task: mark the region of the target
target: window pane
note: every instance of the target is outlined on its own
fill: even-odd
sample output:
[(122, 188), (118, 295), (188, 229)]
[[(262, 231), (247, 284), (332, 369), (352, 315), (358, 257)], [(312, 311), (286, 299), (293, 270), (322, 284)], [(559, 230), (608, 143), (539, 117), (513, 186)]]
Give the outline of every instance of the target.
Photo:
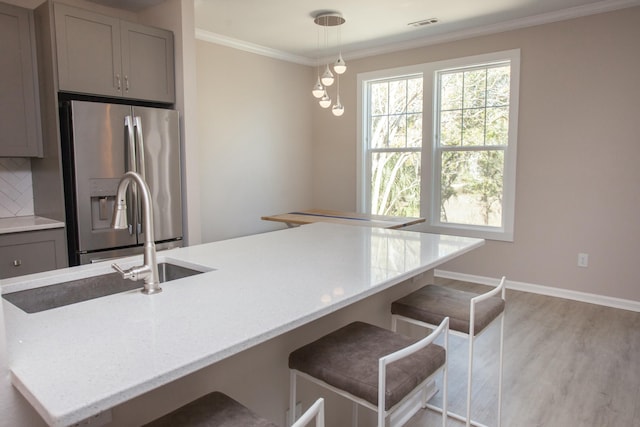
[(407, 84), (406, 80), (401, 80), (399, 81), (391, 81), (389, 84), (389, 101), (390, 114), (397, 114), (406, 112), (407, 98)]
[(390, 153), (372, 153), (371, 196), (371, 214), (409, 216), (419, 217), (420, 195), (420, 176), (421, 154), (417, 152)]
[(487, 106), (506, 106), (509, 104), (510, 94), (510, 65), (487, 69)]
[(473, 70), (464, 72), (464, 90), (463, 95), (464, 97), (463, 108), (472, 108), (483, 107), (485, 106), (486, 84), (486, 69), (481, 69), (477, 70)]
[(509, 106), (504, 107), (494, 107), (486, 109), (486, 145), (508, 145), (509, 108)]
[(387, 113), (388, 100), (388, 82), (382, 83), (375, 83), (371, 84), (371, 115), (382, 115)]
[(370, 143), (372, 148), (382, 148), (387, 146), (388, 140), (388, 116), (383, 116), (379, 117), (371, 117), (371, 127), (370, 131), (371, 143)]
[(406, 148), (406, 115), (397, 115), (395, 116), (389, 116), (389, 147), (394, 148)]
[(485, 109), (480, 108), (476, 109), (467, 109), (463, 110), (463, 117), (462, 144), (465, 146), (480, 146), (484, 145), (485, 129)]
[(441, 110), (447, 110), (462, 109), (462, 97), (463, 75), (462, 73), (448, 73), (446, 74), (441, 74), (440, 79), (441, 91), (440, 95), (441, 99)]
[(445, 146), (457, 146), (461, 145), (462, 133), (462, 110), (454, 110), (452, 111), (443, 111), (440, 115), (440, 145)]
[[(403, 150), (409, 147), (418, 150), (422, 147), (423, 120), (422, 116), (423, 102), (423, 77), (417, 74), (410, 77), (396, 77), (383, 82), (379, 81), (369, 84), (369, 93), (371, 105), (368, 106), (370, 128), (368, 134), (371, 141), (367, 155), (371, 166), (368, 193), (370, 206), (369, 211), (374, 214), (406, 216), (420, 216), (421, 153), (411, 151), (379, 152), (378, 149), (391, 150)], [(386, 97), (386, 107), (381, 100)]]
[(422, 78), (408, 79), (408, 87), (407, 112), (412, 113), (418, 113), (422, 112), (423, 104), (423, 87)]
[(503, 177), (504, 165), (504, 152), (500, 150), (479, 151), (469, 152), (452, 151), (442, 152), (441, 163), (441, 208), (440, 221), (447, 223), (453, 223), (471, 225), (482, 225), (500, 227), (502, 222)]
[(416, 114), (407, 114), (407, 147), (422, 147), (422, 113)]

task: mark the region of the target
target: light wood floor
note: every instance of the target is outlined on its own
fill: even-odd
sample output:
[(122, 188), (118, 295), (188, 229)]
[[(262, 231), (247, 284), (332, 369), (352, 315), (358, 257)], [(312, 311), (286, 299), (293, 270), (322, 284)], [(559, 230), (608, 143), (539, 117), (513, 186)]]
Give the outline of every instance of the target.
[[(507, 305), (505, 317), (505, 352), (502, 426), (509, 427), (640, 426), (640, 313), (516, 291), (507, 291)], [(477, 339), (474, 375), (473, 403), (474, 419), (490, 426), (496, 426), (497, 382), (489, 376), (497, 371), (497, 362), (491, 361), (492, 355), (497, 355), (499, 327), (493, 326)], [(449, 409), (461, 414), (465, 409), (467, 348), (466, 339), (454, 337), (450, 344)], [(408, 423), (408, 427), (439, 425), (440, 415), (427, 410), (418, 414)], [(443, 279), (435, 279), (439, 284), (482, 292), (484, 286)], [(460, 426), (464, 424), (449, 419), (448, 426)], [(433, 401), (439, 403), (439, 395)]]

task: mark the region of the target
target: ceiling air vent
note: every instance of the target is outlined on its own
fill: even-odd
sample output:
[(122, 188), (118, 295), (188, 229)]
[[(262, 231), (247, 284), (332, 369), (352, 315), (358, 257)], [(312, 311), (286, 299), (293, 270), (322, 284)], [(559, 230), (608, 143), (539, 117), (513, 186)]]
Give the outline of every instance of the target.
[(420, 27), (425, 26), (430, 24), (434, 24), (438, 22), (438, 19), (436, 18), (430, 18), (428, 19), (422, 20), (409, 23), (408, 25), (411, 26), (416, 27)]

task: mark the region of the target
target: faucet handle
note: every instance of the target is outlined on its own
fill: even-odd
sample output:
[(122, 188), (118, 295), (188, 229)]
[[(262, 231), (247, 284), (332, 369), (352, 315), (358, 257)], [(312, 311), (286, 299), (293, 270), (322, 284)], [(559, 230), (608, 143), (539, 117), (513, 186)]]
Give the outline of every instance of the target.
[(115, 263), (114, 262), (111, 266), (112, 268), (121, 274), (124, 279), (131, 279), (132, 275), (132, 273), (130, 270), (126, 271), (124, 270)]

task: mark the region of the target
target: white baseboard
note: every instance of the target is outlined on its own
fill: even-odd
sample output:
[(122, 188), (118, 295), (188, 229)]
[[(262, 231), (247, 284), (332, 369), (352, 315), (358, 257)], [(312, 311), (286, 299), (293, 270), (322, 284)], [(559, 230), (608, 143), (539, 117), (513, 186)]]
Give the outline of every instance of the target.
[[(637, 312), (640, 312), (640, 301), (629, 300), (618, 298), (570, 290), (509, 280), (507, 277), (506, 284), (506, 288), (514, 290), (527, 292), (572, 300), (605, 306)], [(436, 269), (433, 274), (438, 277), (495, 286), (499, 285), (500, 279), (454, 272)]]

